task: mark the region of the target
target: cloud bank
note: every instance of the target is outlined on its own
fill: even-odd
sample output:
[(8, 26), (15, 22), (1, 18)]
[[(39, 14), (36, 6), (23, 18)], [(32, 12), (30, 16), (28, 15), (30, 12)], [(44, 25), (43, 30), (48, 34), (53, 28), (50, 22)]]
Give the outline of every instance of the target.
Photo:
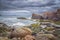
[(0, 0), (0, 10), (28, 10), (29, 11), (38, 13), (43, 11), (52, 10), (59, 8), (60, 8), (60, 0)]

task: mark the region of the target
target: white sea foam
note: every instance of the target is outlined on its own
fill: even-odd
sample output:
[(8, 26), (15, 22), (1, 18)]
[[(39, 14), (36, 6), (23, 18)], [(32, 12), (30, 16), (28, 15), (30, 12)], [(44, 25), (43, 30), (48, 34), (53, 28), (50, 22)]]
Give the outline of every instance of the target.
[(25, 26), (25, 24), (20, 22), (16, 23), (15, 23), (11, 26)]
[(30, 19), (31, 19), (31, 17), (27, 18)]
[(47, 25), (41, 25), (42, 29), (43, 28), (47, 27)]

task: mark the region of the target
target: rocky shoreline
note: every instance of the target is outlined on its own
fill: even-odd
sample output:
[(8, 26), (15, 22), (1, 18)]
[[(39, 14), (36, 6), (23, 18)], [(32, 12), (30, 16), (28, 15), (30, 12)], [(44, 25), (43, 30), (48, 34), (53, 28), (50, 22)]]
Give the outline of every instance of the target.
[[(15, 28), (16, 26), (8, 26), (7, 24), (3, 23), (2, 22), (0, 23), (0, 40), (60, 40), (60, 25), (57, 24), (59, 23), (60, 21), (59, 21), (60, 19), (59, 18), (60, 18), (60, 16), (59, 16), (60, 14), (59, 13), (60, 13), (60, 9), (57, 10), (56, 12), (47, 12), (43, 14), (46, 16), (42, 17), (42, 15), (32, 14), (32, 18), (31, 19), (28, 19), (23, 17), (20, 17), (16, 19), (24, 19), (24, 20), (31, 20), (37, 22), (37, 23), (34, 23), (30, 25), (27, 24), (28, 26), (25, 25), (25, 26), (19, 27), (17, 26), (19, 28)], [(56, 24), (55, 22), (57, 22), (58, 20), (59, 22)], [(53, 13), (53, 15), (49, 13)], [(56, 17), (57, 19), (55, 19)], [(19, 23), (18, 23), (20, 25)], [(55, 14), (55, 15), (54, 15)], [(58, 14), (59, 14), (59, 15)], [(49, 15), (49, 16), (48, 15)], [(52, 15), (52, 16), (51, 15)], [(15, 24), (14, 25), (15, 25)]]
[[(38, 27), (39, 28), (41, 29), (40, 27), (41, 27), (41, 25), (49, 25), (46, 28), (49, 26), (50, 26), (51, 29), (50, 29), (51, 31), (46, 31), (48, 29), (44, 30), (44, 28), (41, 31), (38, 31), (38, 29), (37, 29), (37, 25), (36, 28), (32, 26), (29, 27), (28, 25), (27, 28), (29, 28), (32, 29), (32, 31), (34, 31), (35, 30), (35, 32), (33, 32), (33, 35), (30, 36), (28, 36), (30, 38), (31, 36), (34, 36), (36, 39), (35, 40), (50, 40), (51, 39), (51, 40), (57, 40), (58, 38), (57, 37), (60, 37), (60, 36), (55, 36), (56, 34), (55, 35), (53, 30), (51, 30), (52, 29), (51, 26), (54, 27), (54, 30), (58, 30), (58, 28), (60, 28), (60, 26), (57, 26), (55, 24), (53, 25), (53, 23), (50, 23), (50, 22), (41, 22), (40, 25), (39, 25), (40, 27)], [(14, 39), (17, 40), (16, 38), (10, 39), (7, 37), (7, 31), (8, 33), (11, 32), (11, 30), (13, 30), (13, 28), (10, 28), (5, 24), (4, 23), (0, 23), (0, 27), (5, 28), (4, 30), (2, 29), (3, 30), (3, 33), (0, 33), (1, 36), (0, 36), (0, 38), (2, 40), (2, 38), (5, 38), (5, 39), (3, 39), (3, 40), (14, 40)], [(37, 33), (35, 33), (36, 31), (37, 30), (38, 32)], [(19, 30), (21, 30), (23, 32), (20, 28)], [(59, 33), (57, 35), (60, 35)], [(13, 32), (14, 35), (15, 33)], [(33, 30), (32, 28), (34, 28)], [(5, 29), (6, 31), (4, 31)], [(24, 38), (23, 40), (25, 40)], [(51, 37), (51, 38), (48, 38)], [(39, 36), (39, 35), (41, 35)], [(28, 39), (26, 38), (28, 40)], [(1, 28), (0, 29), (1, 29)], [(36, 30), (35, 30), (36, 29)], [(44, 30), (44, 31), (43, 31)], [(16, 31), (17, 32), (17, 31)], [(5, 32), (6, 32), (6, 33)], [(51, 33), (52, 32), (52, 33)], [(5, 34), (4, 33), (5, 33)], [(48, 33), (48, 34), (47, 34)], [(19, 39), (20, 40), (20, 39)]]

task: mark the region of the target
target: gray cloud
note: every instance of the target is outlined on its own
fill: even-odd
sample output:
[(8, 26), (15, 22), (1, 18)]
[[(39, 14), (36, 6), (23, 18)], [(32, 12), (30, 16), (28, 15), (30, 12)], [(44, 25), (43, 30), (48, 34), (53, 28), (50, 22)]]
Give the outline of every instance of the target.
[(35, 12), (40, 12), (48, 10), (52, 10), (56, 9), (60, 7), (60, 0), (48, 0), (50, 1), (46, 0), (34, 0), (36, 1), (32, 0), (0, 0), (0, 6), (1, 4), (0, 9), (1, 10), (28, 10), (32, 12), (32, 11)]

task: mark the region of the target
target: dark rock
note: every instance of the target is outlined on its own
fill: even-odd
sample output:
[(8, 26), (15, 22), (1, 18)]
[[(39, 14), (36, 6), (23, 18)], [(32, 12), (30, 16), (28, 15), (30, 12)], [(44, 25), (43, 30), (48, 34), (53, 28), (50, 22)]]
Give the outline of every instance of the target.
[(55, 36), (60, 37), (60, 29), (55, 29), (55, 31), (53, 33)]
[(32, 13), (34, 14), (32, 14), (32, 19), (43, 19), (43, 17), (41, 15), (37, 14)]
[(24, 17), (23, 17), (19, 17), (16, 19), (28, 19)]
[(3, 33), (10, 30), (10, 27), (4, 23), (0, 23), (0, 33)]
[(0, 23), (0, 27), (8, 27), (6, 24), (2, 23)]

